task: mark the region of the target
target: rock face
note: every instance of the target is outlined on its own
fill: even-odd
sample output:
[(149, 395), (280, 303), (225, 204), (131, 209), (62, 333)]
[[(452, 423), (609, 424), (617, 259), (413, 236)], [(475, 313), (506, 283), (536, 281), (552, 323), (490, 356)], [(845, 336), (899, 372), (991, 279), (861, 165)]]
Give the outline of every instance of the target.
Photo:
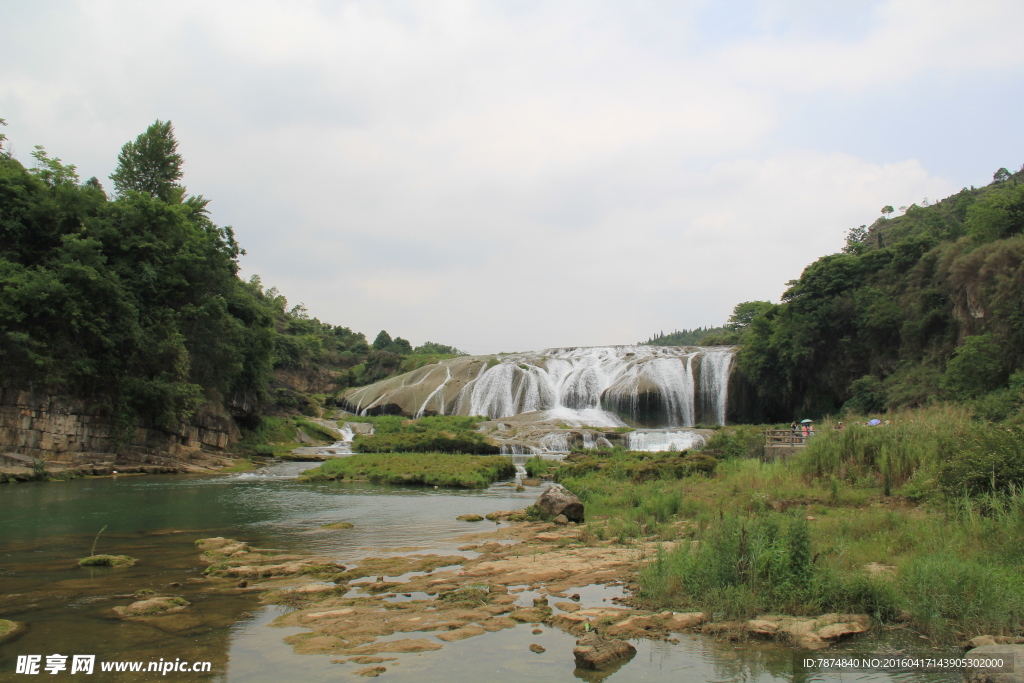
[(194, 460), (198, 465), (214, 456), (225, 453), (228, 446), (240, 436), (237, 425), (226, 411), (208, 406), (199, 412), (188, 422), (169, 430), (138, 428), (127, 447), (119, 448), (113, 442), (111, 417), (104, 409), (93, 403), (66, 396), (54, 395), (38, 392), (5, 389), (0, 392), (0, 450), (69, 466), (140, 464), (168, 466)]
[(572, 650), (577, 668), (598, 670), (610, 667), (625, 658), (631, 657), (636, 654), (636, 649), (630, 643), (620, 640), (603, 638), (595, 632), (590, 632), (582, 638), (576, 641), (576, 647)]
[(584, 507), (577, 496), (558, 484), (554, 484), (546, 490), (538, 499), (535, 504), (547, 517), (555, 517), (562, 515), (569, 521), (584, 522)]

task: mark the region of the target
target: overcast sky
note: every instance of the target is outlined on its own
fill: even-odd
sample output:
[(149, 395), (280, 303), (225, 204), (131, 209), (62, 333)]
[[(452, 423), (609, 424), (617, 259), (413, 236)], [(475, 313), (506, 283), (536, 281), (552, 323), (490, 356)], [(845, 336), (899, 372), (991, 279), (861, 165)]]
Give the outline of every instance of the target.
[(658, 331), (722, 324), (738, 301), (777, 300), (790, 280), (817, 257), (840, 250), (847, 229), (875, 220), (881, 207), (941, 198), (965, 186), (988, 184), (995, 169), (1024, 164), (1024, 49), (1024, 2), (1014, 0), (762, 1), (740, 2), (460, 1), (102, 1), (0, 0), (0, 111), (16, 156), (26, 163), (36, 143), (108, 186), (119, 149), (157, 118), (174, 122), (189, 191), (209, 197), (215, 222), (233, 226), (244, 249), (243, 275), (257, 274), (322, 320), (374, 335), (383, 328), (416, 344), (434, 340), (477, 353), (637, 342)]

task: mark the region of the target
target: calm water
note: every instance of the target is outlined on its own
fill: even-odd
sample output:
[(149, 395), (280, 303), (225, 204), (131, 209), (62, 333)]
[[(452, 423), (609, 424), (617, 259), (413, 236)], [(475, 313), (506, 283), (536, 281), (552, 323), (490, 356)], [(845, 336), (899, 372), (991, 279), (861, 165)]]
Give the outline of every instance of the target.
[[(338, 656), (295, 655), (281, 639), (300, 630), (266, 625), (287, 608), (262, 606), (252, 594), (206, 592), (194, 540), (211, 536), (236, 537), (258, 546), (324, 554), (343, 562), (387, 552), (455, 552), (458, 534), (489, 529), (494, 524), (458, 522), (456, 515), (525, 507), (536, 499), (539, 489), (518, 493), (497, 485), (482, 491), (456, 491), (378, 486), (364, 483), (298, 483), (293, 477), (310, 464), (292, 463), (276, 466), (266, 473), (225, 476), (129, 476), (58, 483), (32, 483), (0, 486), (0, 617), (31, 624), (28, 634), (0, 646), (0, 681), (37, 680), (14, 672), (17, 654), (96, 654), (98, 659), (212, 661), (213, 674), (95, 674), (82, 680), (105, 681), (191, 680), (275, 683), (356, 679), (353, 665), (332, 663)], [(640, 640), (636, 657), (610, 676), (573, 670), (573, 637), (552, 629), (535, 636), (527, 625), (448, 644), (437, 652), (398, 655), (381, 679), (400, 681), (559, 681), (613, 679), (617, 681), (960, 680), (957, 676), (887, 676), (853, 673), (794, 677), (790, 650), (763, 644), (739, 646), (683, 635), (679, 644)], [(154, 626), (114, 619), (111, 607), (132, 602), (127, 595), (141, 589), (184, 596), (194, 605), (177, 617), (162, 617)], [(82, 569), (76, 559), (88, 555), (95, 540), (97, 553), (127, 554), (139, 559), (137, 566), (126, 569)], [(352, 530), (322, 530), (321, 524), (339, 521), (354, 523)], [(77, 680), (85, 675), (65, 671), (42, 680)], [(607, 591), (592, 590), (583, 597), (598, 605)], [(527, 649), (532, 642), (545, 646), (548, 652), (537, 656)], [(433, 637), (429, 634), (395, 635), (391, 637)]]

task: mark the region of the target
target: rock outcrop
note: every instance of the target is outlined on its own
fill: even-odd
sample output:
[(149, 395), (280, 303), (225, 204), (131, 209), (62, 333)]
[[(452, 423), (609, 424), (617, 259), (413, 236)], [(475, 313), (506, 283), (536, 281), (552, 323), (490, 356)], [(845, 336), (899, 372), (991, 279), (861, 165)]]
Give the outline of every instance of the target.
[(536, 507), (547, 517), (556, 518), (561, 515), (568, 521), (580, 522), (584, 521), (584, 506), (577, 496), (559, 484), (553, 484), (542, 493), (535, 503)]
[(598, 670), (607, 668), (614, 665), (623, 659), (632, 657), (636, 652), (636, 648), (628, 642), (622, 640), (602, 638), (596, 631), (592, 631), (576, 641), (576, 646), (573, 650), (573, 654), (577, 668)]
[(125, 446), (116, 445), (113, 436), (113, 423), (109, 412), (101, 405), (72, 397), (39, 392), (5, 389), (0, 392), (0, 451), (68, 467), (92, 467), (139, 466), (162, 467), (172, 471), (185, 471), (230, 463), (224, 457), (227, 447), (240, 436), (239, 428), (226, 410), (208, 405), (194, 415), (189, 422), (180, 424), (173, 429), (138, 428)]

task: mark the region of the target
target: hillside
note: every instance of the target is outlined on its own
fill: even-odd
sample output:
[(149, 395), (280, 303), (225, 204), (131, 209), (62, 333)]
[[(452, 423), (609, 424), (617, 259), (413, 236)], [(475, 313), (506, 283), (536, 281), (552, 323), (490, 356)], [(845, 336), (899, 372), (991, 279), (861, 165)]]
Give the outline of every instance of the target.
[(971, 402), (984, 417), (999, 420), (1017, 413), (1022, 405), (1024, 336), (1024, 173), (999, 169), (992, 184), (982, 188), (967, 188), (932, 205), (908, 207), (903, 215), (890, 218), (891, 206), (871, 225), (850, 230), (844, 251), (823, 257), (806, 268), (798, 280), (791, 281), (779, 305), (767, 304), (743, 329), (738, 365), (752, 392), (750, 419), (768, 421), (818, 416), (845, 408), (861, 411), (880, 411), (946, 400)]
[[(121, 149), (110, 195), (95, 177), (82, 182), (74, 168), (37, 146), (32, 169), (24, 166), (0, 145), (0, 390), (12, 416), (29, 406), (46, 414), (47, 425), (59, 430), (50, 414), (87, 412), (103, 425), (101, 441), (117, 451), (136, 438), (138, 427), (165, 430), (181, 442), (198, 442), (185, 428), (201, 414), (218, 418), (217, 433), (237, 436), (238, 428), (255, 427), (265, 412), (310, 411), (347, 387), (372, 382), (460, 352), (452, 347), (430, 343), (417, 348), (382, 331), (371, 345), (363, 334), (310, 317), (302, 305), (291, 307), (275, 288), (265, 289), (257, 276), (246, 282), (237, 277), (241, 250), (230, 227), (217, 226), (209, 219), (208, 202), (202, 195), (190, 195), (180, 182), (182, 162), (170, 122), (158, 122)], [(53, 448), (83, 448), (82, 439)], [(33, 437), (22, 434), (6, 445)]]

